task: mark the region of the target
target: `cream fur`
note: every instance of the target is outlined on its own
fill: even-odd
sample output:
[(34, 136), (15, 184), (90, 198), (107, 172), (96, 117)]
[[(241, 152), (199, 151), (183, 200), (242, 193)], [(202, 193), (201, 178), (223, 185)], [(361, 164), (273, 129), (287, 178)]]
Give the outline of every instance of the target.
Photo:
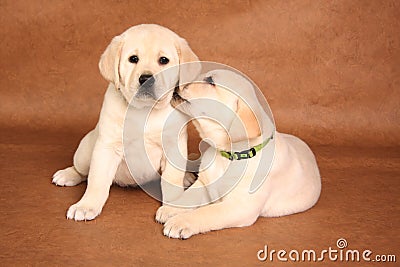
[[(172, 92), (161, 98), (167, 91), (174, 87), (178, 80), (190, 80), (190, 76), (197, 76), (196, 69), (191, 73), (187, 70), (183, 76), (179, 68), (175, 68), (173, 75), (163, 76), (155, 82), (154, 89), (157, 100), (136, 95), (139, 88), (139, 77), (143, 74), (155, 74), (171, 66), (199, 60), (190, 48), (186, 41), (168, 29), (157, 25), (142, 24), (131, 28), (114, 38), (101, 57), (99, 64), (100, 71), (104, 78), (110, 82), (106, 93), (97, 126), (82, 139), (75, 153), (72, 166), (54, 173), (52, 182), (60, 186), (73, 186), (87, 179), (88, 183), (84, 194), (80, 201), (70, 207), (67, 212), (67, 218), (77, 220), (91, 220), (100, 214), (109, 194), (110, 186), (114, 182), (123, 186), (135, 184), (135, 180), (130, 176), (124, 156), (123, 141), (123, 131), (125, 115), (128, 108), (128, 104), (133, 99), (133, 115), (139, 117), (147, 115), (145, 111), (149, 109), (156, 103), (155, 108), (151, 113), (147, 124), (144, 136), (134, 125), (126, 125), (126, 127), (133, 127), (133, 134), (137, 133), (137, 139), (144, 139), (146, 150), (150, 151), (149, 158), (153, 166), (151, 170), (140, 170), (145, 176), (134, 178), (142, 181), (149, 181), (157, 177), (153, 171), (161, 169), (163, 180), (175, 185), (183, 186), (184, 172), (173, 167), (164, 157), (161, 141), (164, 123), (169, 115), (174, 110), (169, 103)], [(178, 141), (183, 156), (187, 154), (186, 148), (187, 136), (185, 127)], [(127, 60), (131, 55), (138, 55), (139, 61), (135, 65)], [(161, 65), (158, 60), (163, 55), (171, 61), (166, 65)], [(142, 168), (140, 157), (135, 163), (135, 167)], [(176, 197), (164, 193), (163, 198), (172, 198)], [(135, 142), (130, 145), (135, 147)]]
[[(321, 183), (319, 171), (314, 155), (308, 146), (297, 137), (275, 131), (274, 141), (269, 144), (254, 157), (246, 160), (248, 164), (242, 178), (232, 191), (215, 202), (205, 206), (186, 209), (167, 206), (162, 207), (158, 212), (157, 217), (159, 221), (165, 223), (163, 233), (169, 237), (186, 239), (193, 235), (223, 228), (248, 226), (254, 223), (259, 216), (270, 217), (282, 216), (304, 211), (312, 207), (318, 200), (321, 188)], [(256, 119), (248, 111), (238, 110), (244, 105), (236, 95), (217, 85), (232, 82), (243, 85), (241, 92), (252, 98), (253, 89), (249, 83), (243, 82), (244, 78), (230, 71), (212, 71), (204, 76), (212, 76), (217, 86), (205, 83), (191, 85), (178, 93), (189, 101), (202, 97), (217, 100), (227, 105), (242, 118), (251, 135), (259, 132), (258, 124), (251, 120)], [(225, 150), (230, 145), (226, 143), (227, 138), (226, 133), (215, 121), (201, 119), (196, 121), (195, 125), (202, 138), (212, 140), (213, 145), (202, 156), (216, 155), (215, 161), (210, 167), (199, 173), (199, 178), (181, 197), (181, 199), (194, 197), (191, 193), (191, 188), (201, 187), (220, 177), (230, 164), (237, 164), (219, 155), (217, 149)], [(257, 191), (251, 194), (249, 189), (257, 168), (261, 164), (260, 160), (263, 154), (275, 144), (275, 152), (272, 166), (267, 177)], [(178, 103), (173, 100), (173, 106), (185, 113), (193, 117), (200, 112), (206, 112), (210, 107), (201, 107), (184, 103)], [(263, 142), (263, 137), (250, 136), (250, 145), (255, 145)], [(204, 192), (203, 198), (206, 199), (216, 192)], [(243, 136), (240, 136), (233, 142), (243, 141)]]

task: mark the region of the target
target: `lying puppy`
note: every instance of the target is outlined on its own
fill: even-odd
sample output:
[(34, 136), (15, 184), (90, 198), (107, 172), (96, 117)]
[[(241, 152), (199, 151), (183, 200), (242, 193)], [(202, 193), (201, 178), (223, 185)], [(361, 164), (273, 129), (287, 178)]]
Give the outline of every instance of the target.
[[(215, 70), (205, 74), (203, 83), (193, 83), (176, 91), (171, 102), (176, 109), (194, 118), (194, 124), (203, 140), (207, 139), (211, 146), (203, 154), (203, 158), (213, 158), (213, 162), (208, 166), (201, 166), (198, 179), (181, 197), (176, 203), (192, 207), (184, 209), (165, 205), (158, 213), (158, 220), (165, 223), (163, 233), (169, 237), (186, 239), (193, 235), (223, 228), (248, 226), (254, 223), (259, 216), (268, 217), (282, 216), (304, 211), (312, 207), (318, 200), (321, 188), (320, 176), (314, 155), (308, 146), (297, 137), (276, 132), (272, 123), (266, 123), (269, 117), (261, 115), (263, 111), (256, 97), (253, 85), (241, 76), (229, 70)], [(193, 191), (207, 185), (207, 189), (201, 194), (191, 195)], [(211, 103), (221, 103), (232, 112), (222, 111), (222, 107)], [(219, 179), (224, 179), (217, 188), (210, 186)], [(268, 174), (268, 159), (271, 158), (272, 166)], [(246, 129), (245, 135), (240, 130), (239, 123)], [(209, 101), (209, 105), (202, 104), (201, 99)], [(207, 199), (213, 203), (206, 206)], [(258, 181), (259, 185), (253, 186), (254, 181)], [(221, 189), (227, 183), (230, 187)], [(234, 153), (230, 151), (243, 151), (240, 153)], [(226, 89), (233, 88), (236, 92)], [(249, 99), (247, 104), (243, 99)], [(231, 167), (235, 170), (230, 172)], [(250, 101), (252, 106), (248, 106)]]
[[(67, 219), (84, 220), (91, 220), (99, 215), (108, 197), (111, 184), (114, 182), (123, 186), (136, 184), (137, 178), (142, 183), (159, 177), (157, 173), (160, 169), (164, 181), (181, 186), (184, 176), (184, 172), (175, 168), (165, 158), (161, 143), (161, 134), (164, 130), (168, 135), (168, 129), (163, 129), (167, 116), (174, 110), (169, 103), (172, 96), (172, 90), (180, 80), (189, 80), (197, 76), (200, 70), (195, 67), (185, 69), (185, 73), (179, 67), (169, 68), (186, 62), (198, 61), (198, 57), (191, 50), (186, 41), (170, 30), (157, 25), (144, 24), (130, 28), (119, 36), (115, 36), (99, 60), (99, 68), (103, 77), (110, 82), (104, 98), (99, 120), (94, 130), (88, 133), (81, 141), (73, 159), (73, 166), (56, 172), (53, 177), (53, 183), (60, 186), (74, 186), (88, 179), (86, 191), (81, 200), (70, 207), (67, 213)], [(133, 159), (133, 167), (135, 175), (135, 180), (130, 176), (124, 156), (123, 141), (123, 129), (125, 122), (129, 128), (129, 133), (132, 140), (129, 149), (142, 155)], [(181, 154), (186, 154), (187, 136), (185, 127), (178, 138), (174, 136), (170, 138), (180, 144)], [(135, 121), (124, 121), (128, 108)], [(170, 68), (166, 75), (154, 75)], [(140, 145), (144, 143), (148, 152), (147, 156)], [(146, 155), (151, 164), (143, 164)], [(164, 199), (168, 197), (167, 193), (163, 195)], [(169, 140), (167, 135), (164, 139)]]

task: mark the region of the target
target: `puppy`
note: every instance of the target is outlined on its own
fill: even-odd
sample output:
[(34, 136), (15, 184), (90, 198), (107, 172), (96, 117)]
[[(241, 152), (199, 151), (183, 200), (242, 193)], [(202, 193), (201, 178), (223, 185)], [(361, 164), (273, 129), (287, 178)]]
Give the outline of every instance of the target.
[[(60, 186), (74, 186), (87, 179), (87, 187), (82, 199), (67, 210), (67, 218), (79, 221), (84, 220), (91, 220), (100, 214), (109, 194), (110, 187), (113, 182), (123, 186), (130, 185), (135, 185), (138, 180), (141, 184), (159, 177), (158, 172), (162, 173), (162, 180), (167, 184), (182, 185), (185, 172), (171, 165), (164, 155), (162, 145), (162, 138), (172, 145), (179, 145), (181, 154), (186, 155), (187, 137), (186, 128), (182, 128), (180, 137), (168, 136), (170, 129), (165, 129), (165, 122), (170, 113), (174, 110), (170, 104), (173, 89), (180, 80), (193, 78), (198, 75), (199, 71), (194, 65), (183, 72), (179, 65), (187, 62), (198, 61), (198, 57), (191, 50), (186, 41), (170, 30), (161, 26), (149, 24), (144, 24), (130, 28), (120, 35), (113, 38), (100, 59), (99, 68), (102, 75), (109, 83), (104, 99), (99, 120), (95, 128), (82, 139), (73, 157), (73, 166), (57, 171), (53, 177), (53, 183)], [(132, 159), (128, 167), (133, 168), (135, 178), (131, 177), (124, 154), (123, 144), (128, 144), (129, 150), (139, 155)], [(129, 131), (129, 140), (123, 140), (123, 133), (124, 122)], [(176, 197), (163, 194), (163, 199)], [(125, 120), (125, 114), (130, 116), (131, 120)], [(152, 164), (145, 164), (148, 160)]]
[[(177, 89), (171, 102), (176, 109), (194, 118), (194, 124), (203, 140), (208, 140), (210, 146), (203, 154), (198, 180), (176, 201), (177, 205), (186, 205), (187, 209), (169, 206), (160, 208), (158, 218), (165, 223), (163, 231), (167, 237), (186, 239), (193, 235), (223, 228), (248, 226), (254, 223), (259, 216), (268, 217), (282, 216), (304, 211), (312, 207), (318, 200), (321, 188), (320, 174), (314, 155), (308, 146), (297, 137), (277, 132), (257, 99), (253, 85), (240, 75), (228, 70), (212, 70), (203, 77), (203, 82), (191, 84), (185, 87)], [(269, 170), (269, 163), (273, 164)], [(207, 167), (203, 162), (207, 161)]]

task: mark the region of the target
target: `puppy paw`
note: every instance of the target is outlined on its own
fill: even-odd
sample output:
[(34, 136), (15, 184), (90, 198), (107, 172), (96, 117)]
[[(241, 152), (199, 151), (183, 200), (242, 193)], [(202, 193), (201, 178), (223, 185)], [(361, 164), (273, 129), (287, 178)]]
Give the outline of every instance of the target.
[(67, 219), (71, 219), (76, 220), (74, 221), (92, 220), (96, 217), (101, 213), (102, 207), (97, 205), (92, 204), (79, 201), (79, 202), (71, 206), (70, 207), (67, 212)]
[(57, 171), (53, 176), (52, 183), (53, 183), (59, 186), (74, 186), (80, 183), (85, 180), (75, 169), (74, 167), (68, 167), (68, 168), (61, 170)]
[(164, 225), (163, 234), (168, 237), (172, 238), (187, 239), (193, 235), (200, 233), (199, 229), (196, 223), (190, 216), (186, 216), (189, 214), (181, 214), (168, 219), (167, 221)]
[(170, 218), (178, 214), (183, 213), (184, 213), (190, 210), (191, 209), (182, 208), (178, 208), (164, 205), (159, 208), (156, 213), (156, 218), (155, 216), (156, 221), (160, 223), (164, 223)]

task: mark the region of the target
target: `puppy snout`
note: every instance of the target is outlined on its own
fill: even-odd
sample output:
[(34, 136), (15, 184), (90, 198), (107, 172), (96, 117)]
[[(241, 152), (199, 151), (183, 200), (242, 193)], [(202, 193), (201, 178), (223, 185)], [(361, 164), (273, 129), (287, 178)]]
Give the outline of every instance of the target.
[(150, 87), (154, 85), (155, 80), (153, 76), (154, 75), (148, 74), (143, 74), (139, 77), (139, 81), (140, 85), (144, 85), (142, 84), (146, 83), (146, 87)]
[(153, 75), (148, 73), (144, 73), (138, 78), (140, 86), (136, 94), (136, 97), (145, 99), (150, 98), (156, 99), (154, 84), (155, 83), (155, 79)]

